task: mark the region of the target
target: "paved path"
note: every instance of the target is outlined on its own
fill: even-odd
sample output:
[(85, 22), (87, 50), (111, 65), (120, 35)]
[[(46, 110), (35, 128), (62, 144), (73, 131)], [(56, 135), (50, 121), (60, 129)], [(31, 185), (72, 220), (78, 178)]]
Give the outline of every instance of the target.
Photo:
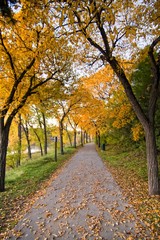
[(53, 239), (60, 240), (101, 240), (99, 239), (108, 240), (113, 239), (117, 240), (122, 239), (140, 239), (135, 226), (141, 224), (136, 220), (136, 216), (131, 206), (125, 200), (119, 187), (115, 182), (110, 173), (108, 172), (101, 159), (96, 152), (94, 144), (91, 143), (86, 145), (75, 154), (70, 161), (48, 188), (45, 195), (35, 202), (35, 203), (30, 210), (18, 224), (14, 230), (15, 234), (10, 235), (10, 239), (17, 239), (15, 235), (20, 236), (18, 239), (36, 240), (49, 240)]

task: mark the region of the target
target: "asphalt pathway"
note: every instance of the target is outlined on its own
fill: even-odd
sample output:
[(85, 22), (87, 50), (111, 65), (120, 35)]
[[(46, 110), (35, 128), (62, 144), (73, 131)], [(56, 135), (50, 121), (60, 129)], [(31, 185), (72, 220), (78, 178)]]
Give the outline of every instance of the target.
[(109, 240), (113, 239), (117, 240), (124, 239), (140, 239), (140, 229), (143, 229), (143, 224), (137, 217), (132, 207), (123, 196), (120, 188), (116, 183), (97, 153), (94, 143), (87, 144), (77, 152), (63, 169), (57, 177), (48, 188), (45, 195), (39, 198), (23, 218), (19, 222), (12, 232), (9, 239), (43, 240), (97, 240)]

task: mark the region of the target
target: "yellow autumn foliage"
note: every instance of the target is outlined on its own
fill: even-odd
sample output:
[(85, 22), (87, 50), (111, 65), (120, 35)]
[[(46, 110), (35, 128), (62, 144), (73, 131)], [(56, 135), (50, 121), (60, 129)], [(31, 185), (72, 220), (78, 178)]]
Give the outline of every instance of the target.
[(135, 141), (137, 141), (141, 138), (140, 137), (144, 135), (144, 132), (141, 124), (139, 123), (138, 123), (134, 126), (133, 126), (131, 130), (132, 130), (132, 134), (134, 142)]

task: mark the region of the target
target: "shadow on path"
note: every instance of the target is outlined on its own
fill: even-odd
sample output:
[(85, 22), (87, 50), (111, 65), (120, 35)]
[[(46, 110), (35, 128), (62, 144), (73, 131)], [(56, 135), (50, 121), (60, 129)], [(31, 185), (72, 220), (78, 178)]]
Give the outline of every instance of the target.
[[(143, 225), (137, 218), (132, 206), (127, 203), (119, 187), (115, 182), (110, 173), (108, 172), (101, 159), (96, 152), (94, 143), (87, 144), (77, 152), (66, 166), (48, 188), (45, 195), (36, 201), (30, 210), (17, 225), (12, 232), (9, 239), (17, 239), (38, 240), (49, 240), (53, 239), (62, 240), (82, 240), (86, 239), (93, 240), (109, 240), (113, 239), (117, 240), (122, 239), (140, 239), (140, 229), (145, 227)], [(142, 238), (146, 240), (150, 238)]]

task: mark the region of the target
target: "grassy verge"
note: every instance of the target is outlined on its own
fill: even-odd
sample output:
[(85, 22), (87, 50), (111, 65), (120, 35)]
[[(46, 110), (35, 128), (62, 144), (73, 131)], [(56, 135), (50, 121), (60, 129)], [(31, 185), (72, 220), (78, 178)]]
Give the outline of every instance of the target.
[(54, 158), (53, 153), (42, 157), (37, 157), (24, 163), (23, 165), (16, 169), (13, 169), (7, 172), (6, 181), (6, 191), (0, 194), (0, 239), (4, 238), (8, 230), (14, 227), (18, 220), (27, 210), (35, 200), (38, 197), (45, 191), (45, 189), (49, 184), (56, 176), (57, 171), (56, 170), (63, 166), (66, 161), (71, 157), (76, 150), (73, 148), (67, 148), (64, 155), (58, 155), (58, 161), (54, 163)]
[(155, 196), (149, 197), (148, 195), (147, 172), (146, 160), (144, 152), (137, 149), (128, 150), (124, 151), (116, 146), (107, 146), (106, 151), (97, 150), (115, 179), (122, 189), (129, 202), (133, 205), (136, 210), (137, 214), (145, 223), (151, 231), (153, 240), (160, 239), (160, 198)]

